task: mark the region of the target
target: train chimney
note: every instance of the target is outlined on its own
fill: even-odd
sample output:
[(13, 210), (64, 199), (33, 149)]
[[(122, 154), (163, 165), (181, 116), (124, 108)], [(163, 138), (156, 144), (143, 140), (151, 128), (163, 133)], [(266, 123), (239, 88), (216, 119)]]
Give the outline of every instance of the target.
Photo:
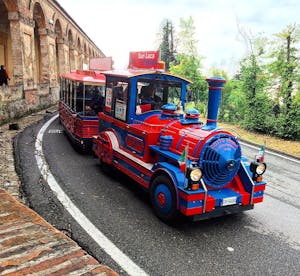
[(226, 80), (220, 77), (211, 77), (206, 79), (208, 83), (209, 88), (208, 103), (208, 107), (207, 105), (208, 110), (207, 121), (206, 125), (203, 126), (202, 129), (207, 130), (212, 130), (216, 128), (217, 128), (217, 119), (219, 106), (223, 87), (225, 84)]

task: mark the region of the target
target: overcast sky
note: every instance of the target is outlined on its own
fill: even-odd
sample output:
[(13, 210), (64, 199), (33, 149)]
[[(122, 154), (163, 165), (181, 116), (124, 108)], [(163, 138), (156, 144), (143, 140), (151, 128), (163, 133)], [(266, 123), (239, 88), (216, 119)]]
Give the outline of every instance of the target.
[(199, 54), (204, 57), (203, 64), (206, 69), (213, 67), (220, 68), (232, 73), (237, 67), (238, 62), (245, 53), (246, 49), (244, 44), (238, 37), (237, 23), (245, 29), (255, 34), (262, 32), (268, 36), (281, 31), (289, 24), (300, 23), (300, 0), (294, 0), (166, 0), (57, 0), (60, 4), (102, 51), (107, 56), (112, 56), (117, 68), (128, 66), (129, 51), (157, 50), (157, 36), (162, 20), (166, 18), (172, 21), (177, 32), (180, 18), (188, 19), (189, 15), (193, 17), (197, 34)]

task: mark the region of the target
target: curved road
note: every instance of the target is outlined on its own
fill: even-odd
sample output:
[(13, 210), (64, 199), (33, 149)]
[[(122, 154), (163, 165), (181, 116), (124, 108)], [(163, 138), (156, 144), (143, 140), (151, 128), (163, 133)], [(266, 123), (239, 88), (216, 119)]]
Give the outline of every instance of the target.
[[(56, 119), (45, 131), (43, 138), (43, 151), (52, 173), (62, 189), (83, 214), (126, 256), (144, 273), (151, 275), (297, 275), (300, 270), (300, 162), (267, 153), (265, 158), (269, 168), (265, 175), (268, 185), (264, 202), (256, 205), (255, 209), (244, 213), (195, 223), (184, 221), (175, 226), (168, 226), (155, 217), (146, 193), (127, 177), (117, 172), (102, 172), (93, 156), (78, 154), (70, 144)], [(93, 240), (86, 233), (66, 211), (40, 175), (34, 155), (36, 138), (43, 122), (25, 130), (15, 141), (18, 162), (24, 185), (23, 189), (32, 207), (56, 227), (63, 230), (99, 260), (123, 275), (127, 275), (125, 268), (113, 259)], [(258, 151), (243, 144), (243, 154), (251, 158)]]

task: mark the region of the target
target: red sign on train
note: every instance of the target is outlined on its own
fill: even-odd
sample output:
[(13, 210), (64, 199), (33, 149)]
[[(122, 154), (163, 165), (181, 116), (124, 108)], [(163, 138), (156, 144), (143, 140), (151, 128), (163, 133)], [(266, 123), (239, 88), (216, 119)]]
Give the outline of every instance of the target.
[(139, 69), (143, 68), (148, 69), (160, 69), (159, 64), (159, 51), (144, 51), (140, 52), (130, 52), (129, 60), (129, 64), (128, 68), (131, 69)]

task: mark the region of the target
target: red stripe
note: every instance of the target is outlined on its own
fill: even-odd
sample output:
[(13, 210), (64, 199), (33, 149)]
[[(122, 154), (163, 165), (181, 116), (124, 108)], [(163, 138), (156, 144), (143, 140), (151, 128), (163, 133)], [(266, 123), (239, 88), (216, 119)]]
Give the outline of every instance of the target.
[(209, 89), (212, 90), (223, 90), (223, 87), (219, 87), (209, 86)]
[(250, 202), (250, 194), (246, 192), (241, 181), (239, 176), (237, 175), (236, 175), (232, 182), (233, 184), (237, 186), (237, 190), (234, 191), (238, 192), (242, 196), (242, 200), (241, 201), (243, 205), (248, 205)]
[(203, 200), (204, 198), (204, 193), (194, 194), (189, 194), (185, 193), (182, 191), (180, 191), (180, 198), (181, 198), (188, 202), (191, 201), (199, 200)]
[(224, 79), (208, 78), (206, 78), (206, 81), (215, 82), (226, 83), (226, 80)]
[(180, 209), (181, 213), (182, 213), (187, 216), (195, 215), (197, 214), (201, 214), (202, 212), (202, 207), (190, 208), (188, 209), (183, 206), (181, 206)]
[(265, 190), (266, 185), (265, 184), (263, 185), (258, 185), (254, 187), (254, 192), (263, 191)]
[(263, 197), (256, 197), (258, 198), (253, 198), (253, 204), (262, 202), (263, 201)]
[(207, 122), (217, 122), (217, 120), (213, 119), (207, 119)]
[(114, 163), (114, 166), (121, 171), (126, 174), (134, 180), (139, 184), (144, 187), (148, 189), (149, 187), (149, 183), (142, 178), (138, 176), (128, 169), (124, 167), (120, 164), (118, 163)]
[(215, 206), (216, 202), (216, 199), (213, 197), (209, 195), (207, 195), (206, 207), (205, 211), (208, 212), (213, 210)]
[(137, 163), (126, 157), (118, 152), (114, 151), (114, 155), (118, 158), (122, 160), (134, 168), (138, 170), (145, 175), (149, 177), (153, 176), (152, 175), (152, 173)]

